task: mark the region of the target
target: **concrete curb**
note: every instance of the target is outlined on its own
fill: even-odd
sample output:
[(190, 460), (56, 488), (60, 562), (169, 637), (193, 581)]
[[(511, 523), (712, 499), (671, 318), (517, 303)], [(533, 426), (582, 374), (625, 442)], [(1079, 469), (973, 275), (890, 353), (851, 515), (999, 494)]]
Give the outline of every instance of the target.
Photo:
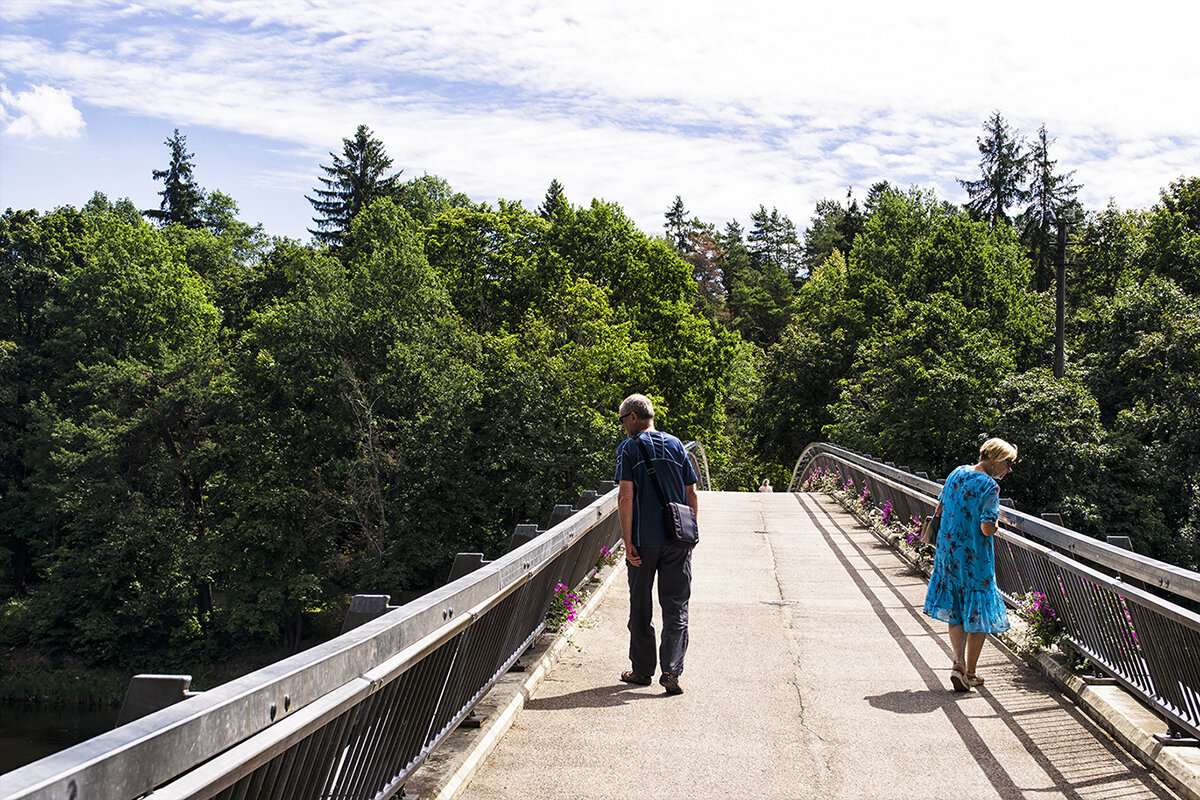
[(417, 772), (405, 788), (405, 798), (417, 797), (432, 800), (456, 800), (463, 792), (484, 761), (494, 750), (530, 697), (571, 642), (570, 635), (592, 616), (617, 578), (625, 573), (619, 561), (591, 592), (575, 623), (562, 630), (548, 642), (535, 643), (525, 654), (530, 661), (524, 673), (510, 673), (510, 680), (501, 679), (479, 706), (487, 708), (488, 721), (477, 730), (461, 729), (452, 734)]

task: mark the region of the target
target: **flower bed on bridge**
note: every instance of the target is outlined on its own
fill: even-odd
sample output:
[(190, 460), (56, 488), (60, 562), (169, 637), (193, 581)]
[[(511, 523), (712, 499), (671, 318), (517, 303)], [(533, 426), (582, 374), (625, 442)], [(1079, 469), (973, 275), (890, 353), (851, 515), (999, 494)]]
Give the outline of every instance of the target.
[(839, 469), (818, 467), (808, 476), (801, 489), (807, 492), (823, 492), (827, 494), (876, 535), (892, 547), (915, 568), (927, 577), (932, 569), (933, 549), (919, 540), (920, 520), (916, 517), (902, 518), (894, 509), (890, 499), (880, 505), (876, 504), (866, 486), (858, 487), (852, 479), (844, 477)]
[[(838, 468), (817, 467), (802, 485), (802, 491), (826, 493), (873, 533), (892, 547), (910, 564), (928, 578), (933, 566), (934, 549), (920, 540), (921, 519), (915, 517), (901, 519), (889, 500), (878, 506), (873, 500), (867, 486), (857, 486), (853, 480), (845, 477)], [(999, 636), (1011, 649), (1022, 656), (1031, 657), (1056, 644), (1062, 633), (1061, 621), (1047, 596), (1038, 591), (1020, 597), (1011, 615), (1011, 630)]]

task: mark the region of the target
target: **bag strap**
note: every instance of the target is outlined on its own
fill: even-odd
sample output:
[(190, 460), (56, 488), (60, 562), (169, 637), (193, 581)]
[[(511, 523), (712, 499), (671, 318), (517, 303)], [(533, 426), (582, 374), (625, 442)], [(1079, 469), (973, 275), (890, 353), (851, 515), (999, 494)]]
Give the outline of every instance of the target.
[(668, 505), (665, 496), (658, 479), (649, 452), (639, 434), (634, 437), (640, 447), (647, 469), (649, 475), (662, 508), (666, 509)]

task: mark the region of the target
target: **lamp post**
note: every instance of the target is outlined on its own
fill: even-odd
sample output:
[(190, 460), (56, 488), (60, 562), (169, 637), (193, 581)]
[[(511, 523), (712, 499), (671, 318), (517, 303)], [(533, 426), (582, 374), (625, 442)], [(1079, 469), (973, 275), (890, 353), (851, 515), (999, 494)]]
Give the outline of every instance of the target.
[(1056, 268), (1056, 321), (1054, 367), (1054, 376), (1060, 380), (1064, 375), (1065, 323), (1065, 297), (1066, 293), (1065, 278), (1065, 260), (1067, 240), (1067, 221), (1060, 215), (1057, 221), (1057, 244), (1055, 260)]

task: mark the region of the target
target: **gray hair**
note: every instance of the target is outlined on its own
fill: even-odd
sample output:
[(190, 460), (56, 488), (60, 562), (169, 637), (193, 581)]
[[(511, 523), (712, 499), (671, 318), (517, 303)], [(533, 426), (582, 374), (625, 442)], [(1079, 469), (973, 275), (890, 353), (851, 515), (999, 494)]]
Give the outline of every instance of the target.
[(644, 420), (652, 420), (654, 417), (654, 408), (651, 400), (643, 394), (632, 394), (623, 401), (620, 406), (619, 412), (622, 416), (630, 412), (634, 413), (637, 418)]

